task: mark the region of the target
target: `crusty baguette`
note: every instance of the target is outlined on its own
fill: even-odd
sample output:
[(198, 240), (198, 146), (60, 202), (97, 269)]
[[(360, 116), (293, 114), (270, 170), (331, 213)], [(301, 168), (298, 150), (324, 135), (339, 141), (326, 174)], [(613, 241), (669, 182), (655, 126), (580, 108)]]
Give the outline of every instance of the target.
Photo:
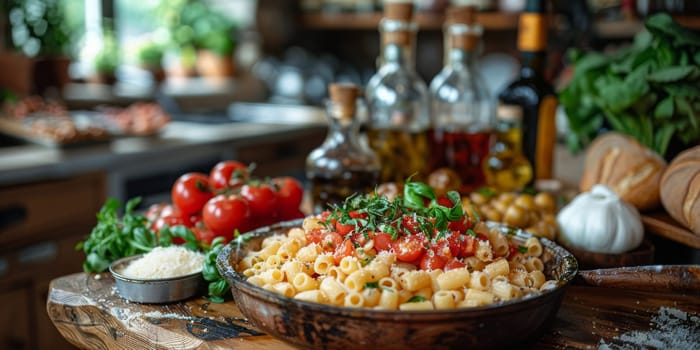
[(700, 234), (700, 146), (696, 146), (682, 152), (672, 160), (662, 176), (660, 184), (660, 192), (662, 204), (670, 216), (672, 217), (682, 225), (688, 228), (696, 234)]
[(617, 193), (622, 199), (641, 210), (655, 209), (660, 204), (659, 185), (661, 175), (666, 166), (665, 160), (656, 153), (647, 148), (631, 137), (614, 132), (610, 132), (597, 137), (586, 152), (583, 175), (579, 186), (581, 191), (588, 191), (596, 184), (602, 184), (607, 186)]
[(664, 173), (660, 183), (660, 192), (662, 204), (668, 213), (677, 221), (684, 226), (688, 227), (689, 223), (683, 213), (684, 200), (689, 190), (690, 180), (697, 171), (694, 166), (695, 162), (689, 161), (676, 162), (674, 159)]
[(688, 222), (688, 228), (695, 233), (700, 235), (700, 167), (697, 173), (691, 181), (688, 192), (684, 201), (684, 210), (683, 212), (685, 217)]

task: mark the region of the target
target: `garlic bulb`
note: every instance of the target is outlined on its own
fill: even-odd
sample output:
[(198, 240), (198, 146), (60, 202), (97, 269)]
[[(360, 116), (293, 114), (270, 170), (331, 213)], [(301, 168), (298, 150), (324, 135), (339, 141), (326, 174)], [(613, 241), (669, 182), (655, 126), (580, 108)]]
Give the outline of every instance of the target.
[(579, 193), (570, 204), (561, 209), (557, 217), (557, 221), (560, 227), (560, 234), (559, 239), (564, 245), (592, 252), (612, 254), (626, 252), (636, 248), (641, 244), (644, 236), (643, 227), (639, 213), (635, 207), (625, 202), (614, 192), (604, 185), (594, 185), (590, 192)]

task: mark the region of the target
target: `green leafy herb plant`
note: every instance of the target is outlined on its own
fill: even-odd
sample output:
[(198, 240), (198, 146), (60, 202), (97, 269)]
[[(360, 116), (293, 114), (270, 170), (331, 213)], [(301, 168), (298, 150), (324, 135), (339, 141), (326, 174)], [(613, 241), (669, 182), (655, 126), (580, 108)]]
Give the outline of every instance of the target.
[(571, 131), (566, 138), (571, 151), (577, 152), (587, 145), (607, 126), (616, 131), (632, 136), (644, 145), (665, 157), (672, 142), (691, 145), (700, 141), (700, 37), (676, 23), (667, 13), (650, 16), (645, 22), (645, 29), (635, 36), (633, 44), (612, 54), (572, 51), (574, 74), (573, 79), (560, 93), (560, 100), (566, 112)]

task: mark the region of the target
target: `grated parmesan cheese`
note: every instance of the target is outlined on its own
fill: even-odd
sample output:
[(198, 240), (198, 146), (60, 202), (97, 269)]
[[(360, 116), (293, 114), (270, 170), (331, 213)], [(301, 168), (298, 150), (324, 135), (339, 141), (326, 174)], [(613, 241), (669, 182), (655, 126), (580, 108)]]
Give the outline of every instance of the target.
[(140, 279), (151, 279), (168, 278), (189, 275), (201, 271), (204, 263), (204, 255), (179, 246), (171, 246), (169, 247), (157, 247), (140, 258), (133, 261), (125, 268), (120, 273), (126, 277)]

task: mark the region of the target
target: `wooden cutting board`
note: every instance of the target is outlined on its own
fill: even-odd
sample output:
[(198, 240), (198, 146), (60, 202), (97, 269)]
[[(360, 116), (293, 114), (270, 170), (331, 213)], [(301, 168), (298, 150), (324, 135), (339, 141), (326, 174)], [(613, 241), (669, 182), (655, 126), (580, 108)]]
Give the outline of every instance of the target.
[[(250, 325), (232, 301), (219, 304), (210, 303), (206, 298), (196, 298), (178, 303), (163, 305), (148, 305), (131, 303), (120, 298), (110, 275), (77, 273), (56, 279), (51, 283), (47, 303), (47, 309), (50, 319), (65, 338), (78, 347), (89, 349), (101, 348), (118, 349), (148, 348), (187, 349), (295, 349), (280, 340), (261, 332)], [(576, 284), (569, 286), (555, 320), (547, 332), (524, 348), (537, 349), (596, 348), (601, 344), (625, 345), (639, 348), (634, 339), (652, 336), (671, 336), (663, 321), (675, 317), (675, 327), (692, 333), (681, 341), (700, 348), (700, 266), (689, 266), (667, 267), (652, 266), (646, 269), (627, 269), (618, 275), (610, 270), (582, 271)]]
[(677, 222), (668, 214), (664, 211), (640, 215), (646, 232), (664, 237), (683, 244), (696, 249), (700, 249), (700, 235), (695, 234)]

